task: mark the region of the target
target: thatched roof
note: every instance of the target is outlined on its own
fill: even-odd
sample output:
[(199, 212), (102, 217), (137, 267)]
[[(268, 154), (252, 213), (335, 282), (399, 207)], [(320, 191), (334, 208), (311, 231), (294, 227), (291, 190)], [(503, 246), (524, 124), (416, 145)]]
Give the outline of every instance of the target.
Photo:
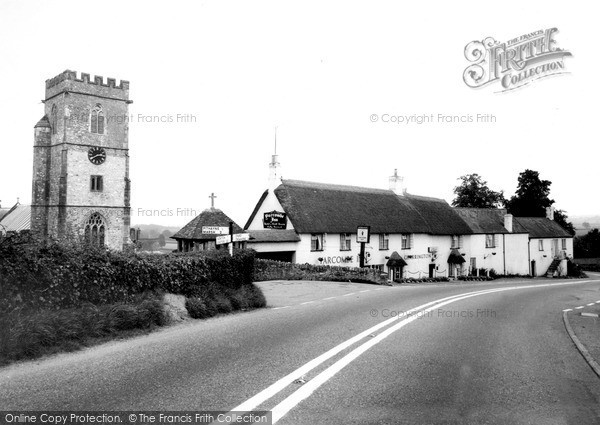
[(568, 238), (573, 236), (556, 222), (544, 217), (515, 217), (514, 220), (529, 234), (529, 238)]
[(372, 233), (421, 233), (441, 235), (466, 234), (473, 233), (463, 219), (442, 199), (422, 197), (408, 194), (401, 196), (396, 195), (393, 191), (360, 187), (325, 184), (293, 180), (282, 180), (282, 184), (275, 189), (275, 194), (289, 218), (298, 233), (354, 233), (359, 225), (370, 225)]
[[(211, 208), (205, 210), (197, 216), (171, 237), (173, 239), (207, 240), (215, 240), (218, 235), (202, 233), (202, 228), (205, 226), (229, 227), (229, 223), (234, 221), (220, 210), (215, 208)], [(242, 233), (243, 231), (241, 227), (234, 222), (233, 225), (233, 229), (234, 233)]]

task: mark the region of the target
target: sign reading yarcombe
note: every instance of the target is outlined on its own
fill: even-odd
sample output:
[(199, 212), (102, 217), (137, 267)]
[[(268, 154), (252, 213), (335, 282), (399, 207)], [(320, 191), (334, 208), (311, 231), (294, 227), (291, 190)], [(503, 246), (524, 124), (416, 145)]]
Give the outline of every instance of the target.
[(564, 57), (572, 56), (569, 51), (558, 48), (553, 37), (558, 32), (557, 28), (541, 29), (528, 34), (521, 35), (502, 43), (491, 37), (487, 37), (481, 41), (472, 41), (466, 45), (464, 54), (467, 60), (472, 63), (464, 70), (463, 77), (465, 83), (471, 88), (479, 88), (498, 81), (505, 91), (524, 86), (536, 80), (551, 76), (565, 73)]

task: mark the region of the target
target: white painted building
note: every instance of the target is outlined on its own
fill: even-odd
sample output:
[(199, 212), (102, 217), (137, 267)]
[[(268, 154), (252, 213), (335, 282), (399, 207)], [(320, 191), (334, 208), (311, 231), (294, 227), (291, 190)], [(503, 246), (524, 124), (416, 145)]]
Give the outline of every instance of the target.
[[(402, 179), (396, 173), (391, 177), (389, 190), (325, 184), (294, 180), (283, 180), (277, 185), (277, 168), (272, 166), (270, 187), (262, 195), (244, 228), (252, 236), (247, 246), (256, 250), (258, 257), (298, 263), (358, 267), (360, 263), (360, 245), (357, 241), (357, 227), (370, 226), (370, 240), (365, 246), (365, 267), (376, 268), (389, 274), (390, 278), (454, 276), (483, 273), (493, 269), (498, 274), (544, 275), (555, 257), (573, 257), (572, 237), (555, 222), (547, 218), (514, 218), (503, 209), (451, 208), (444, 200), (408, 194), (402, 187)], [(559, 240), (560, 250), (548, 242), (547, 258), (533, 251), (532, 244), (538, 244), (537, 240)], [(558, 273), (566, 273), (566, 265), (561, 262)]]

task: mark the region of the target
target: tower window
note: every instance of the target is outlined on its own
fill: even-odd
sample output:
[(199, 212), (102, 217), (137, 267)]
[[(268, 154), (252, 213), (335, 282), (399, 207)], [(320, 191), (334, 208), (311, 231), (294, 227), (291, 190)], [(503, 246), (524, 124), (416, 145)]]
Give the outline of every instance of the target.
[(99, 103), (91, 110), (90, 128), (90, 132), (98, 134), (104, 134), (104, 115), (102, 107)]
[(101, 215), (97, 213), (93, 213), (88, 220), (85, 227), (85, 242), (90, 245), (103, 247), (105, 243), (105, 234), (106, 226), (104, 221)]
[(51, 111), (51, 130), (52, 134), (57, 134), (57, 109), (56, 105), (53, 105)]
[(90, 190), (94, 192), (99, 192), (103, 191), (103, 176), (97, 175), (93, 175), (91, 176), (90, 185)]

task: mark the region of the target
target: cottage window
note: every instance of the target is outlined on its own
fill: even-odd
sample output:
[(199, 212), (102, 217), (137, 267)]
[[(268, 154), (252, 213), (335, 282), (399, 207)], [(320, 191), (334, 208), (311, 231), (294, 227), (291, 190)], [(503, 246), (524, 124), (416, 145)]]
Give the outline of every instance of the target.
[(379, 249), (382, 250), (388, 250), (389, 248), (389, 234), (385, 233), (379, 235)]
[(539, 240), (538, 243), (538, 250), (540, 251), (544, 251), (544, 242), (543, 240)]
[(104, 134), (104, 115), (102, 107), (99, 103), (91, 110), (90, 127), (90, 133)]
[(562, 249), (564, 251), (568, 250), (567, 249), (567, 240), (563, 238), (561, 241)]
[(90, 184), (90, 190), (94, 192), (99, 192), (103, 191), (103, 176), (96, 175), (92, 175), (91, 177)]
[(311, 251), (322, 251), (323, 249), (323, 234), (311, 234)]
[(340, 234), (340, 250), (343, 251), (347, 251), (351, 250), (351, 234), (347, 233), (344, 233)]
[(496, 246), (495, 235), (493, 234), (486, 234), (486, 248), (495, 248)]
[(411, 249), (413, 246), (413, 235), (411, 234), (402, 234), (401, 237), (401, 245), (402, 249)]
[(451, 248), (456, 248), (458, 249), (462, 247), (463, 243), (463, 239), (462, 235), (452, 235), (451, 238)]

